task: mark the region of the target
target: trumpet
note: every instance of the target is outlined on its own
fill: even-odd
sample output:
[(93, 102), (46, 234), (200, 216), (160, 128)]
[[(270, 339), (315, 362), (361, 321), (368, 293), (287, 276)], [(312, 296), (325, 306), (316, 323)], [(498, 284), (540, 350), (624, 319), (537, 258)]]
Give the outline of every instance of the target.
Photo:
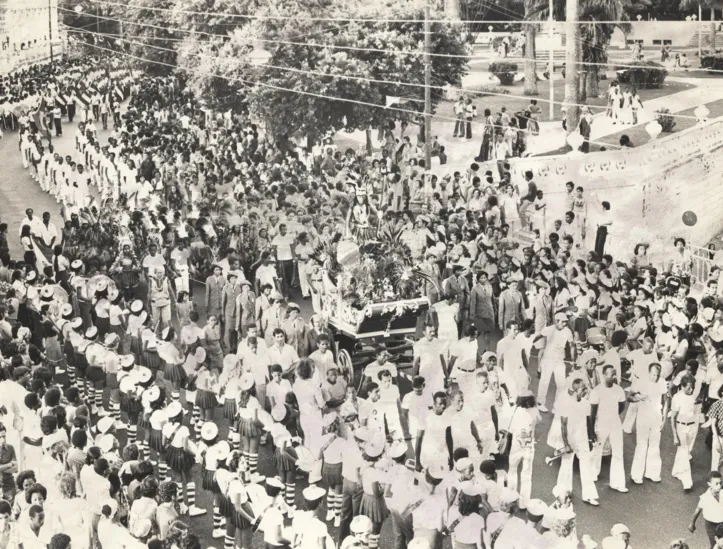
[(554, 452), (553, 456), (549, 456), (545, 457), (545, 461), (546, 465), (551, 466), (552, 464), (563, 456), (571, 452), (565, 452), (561, 449), (559, 449)]

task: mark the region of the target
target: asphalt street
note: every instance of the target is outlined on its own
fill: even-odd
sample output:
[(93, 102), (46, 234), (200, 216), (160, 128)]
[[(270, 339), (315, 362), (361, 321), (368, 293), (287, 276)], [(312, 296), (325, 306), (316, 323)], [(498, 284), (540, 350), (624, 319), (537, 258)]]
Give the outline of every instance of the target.
[[(699, 495), (706, 490), (706, 477), (710, 462), (710, 451), (704, 444), (705, 431), (701, 430), (693, 452), (692, 468), (695, 484), (690, 492), (684, 493), (680, 482), (670, 476), (675, 450), (668, 422), (663, 433), (661, 448), (663, 463), (662, 482), (655, 484), (647, 482), (639, 487), (628, 480), (629, 493), (623, 494), (611, 490), (607, 484), (609, 459), (605, 460), (598, 485), (600, 507), (594, 508), (583, 503), (580, 497), (579, 475), (575, 475), (575, 510), (577, 514), (577, 531), (581, 534), (588, 534), (599, 543), (609, 532), (611, 525), (620, 522), (625, 523), (632, 533), (631, 546), (644, 549), (667, 548), (671, 540), (685, 537), (694, 548), (708, 547), (702, 519), (695, 534), (689, 533), (687, 528)], [(0, 157), (2, 161), (0, 173), (0, 220), (9, 224), (9, 244), (13, 257), (21, 257), (18, 230), (26, 208), (32, 207), (38, 216), (44, 211), (50, 212), (57, 227), (61, 228), (60, 208), (54, 199), (45, 194), (22, 166), (16, 133), (6, 132), (0, 143)], [(547, 466), (543, 460), (553, 452), (545, 443), (552, 418), (551, 414), (545, 414), (537, 433), (537, 446), (533, 471), (533, 496), (550, 502), (558, 471), (557, 465)], [(210, 494), (200, 489), (200, 472), (196, 466), (194, 472), (199, 491), (199, 505), (209, 510), (209, 514), (188, 520), (194, 532), (202, 538), (204, 548), (223, 546), (223, 539), (211, 540), (212, 519)], [(74, 128), (65, 122), (63, 138), (53, 139), (56, 149), (64, 155), (74, 153)], [(625, 435), (625, 470), (629, 473), (634, 451), (635, 435)], [(273, 463), (267, 446), (262, 448), (260, 467), (262, 474), (272, 474)], [(380, 547), (390, 547), (390, 525), (385, 524)], [(310, 314), (310, 302), (299, 300), (305, 318)], [(216, 417), (225, 436), (227, 428), (219, 408)], [(261, 535), (256, 534), (254, 548), (263, 547)], [(108, 132), (101, 132), (101, 139), (107, 138)], [(538, 383), (534, 375), (533, 390)], [(446, 540), (444, 548), (451, 546)]]

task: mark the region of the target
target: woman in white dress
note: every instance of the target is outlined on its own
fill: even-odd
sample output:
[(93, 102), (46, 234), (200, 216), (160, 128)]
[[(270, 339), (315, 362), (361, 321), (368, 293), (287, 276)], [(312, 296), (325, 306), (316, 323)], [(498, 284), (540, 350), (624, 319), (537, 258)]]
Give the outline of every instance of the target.
[(293, 386), (293, 392), (297, 400), (300, 414), (300, 422), (304, 437), (304, 445), (311, 450), (317, 447), (322, 435), (322, 411), (326, 404), (321, 391), (319, 381), (314, 375), (314, 366), (312, 362), (306, 359), (301, 359), (298, 364), (296, 371), (297, 378)]
[(444, 343), (445, 354), (447, 354), (454, 343), (458, 342), (458, 321), (460, 313), (459, 304), (454, 295), (448, 295), (445, 299), (434, 304), (432, 308), (436, 316), (437, 334), (439, 340)]
[(58, 482), (60, 497), (54, 500), (50, 500), (47, 505), (52, 508), (53, 526), (54, 531), (68, 534), (71, 537), (74, 549), (89, 549), (91, 545), (91, 522), (92, 516), (89, 515), (86, 501), (78, 496), (76, 477), (69, 473), (62, 475)]

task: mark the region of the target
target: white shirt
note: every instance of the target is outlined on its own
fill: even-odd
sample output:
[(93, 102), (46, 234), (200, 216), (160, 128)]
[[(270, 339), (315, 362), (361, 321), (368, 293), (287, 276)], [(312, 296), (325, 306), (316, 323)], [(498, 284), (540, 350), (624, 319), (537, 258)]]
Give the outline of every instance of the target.
[(40, 218), (33, 216), (32, 220), (28, 219), (27, 216), (21, 221), (19, 233), (21, 235), (23, 226), (29, 225), (31, 230), (31, 234), (40, 236), (42, 234), (42, 230), (43, 224)]
[(295, 239), (292, 235), (287, 233), (285, 236), (278, 234), (272, 240), (271, 244), (276, 247), (276, 256), (278, 261), (289, 261), (293, 260), (293, 255), (291, 249)]
[(589, 399), (591, 404), (598, 405), (597, 419), (598, 423), (603, 424), (603, 423), (615, 425), (620, 423), (620, 418), (618, 408), (619, 403), (626, 402), (626, 397), (625, 392), (619, 385), (614, 384), (610, 388), (603, 382), (596, 387), (591, 391)]
[(543, 357), (543, 360), (548, 360), (563, 361), (565, 356), (565, 349), (567, 344), (571, 344), (574, 340), (572, 333), (569, 328), (566, 327), (559, 331), (556, 326), (552, 325), (543, 329), (541, 333), (546, 340)]

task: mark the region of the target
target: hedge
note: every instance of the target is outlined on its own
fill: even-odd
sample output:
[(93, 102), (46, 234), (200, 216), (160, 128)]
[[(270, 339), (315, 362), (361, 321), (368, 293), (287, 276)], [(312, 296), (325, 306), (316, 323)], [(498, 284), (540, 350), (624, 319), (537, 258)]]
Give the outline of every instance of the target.
[(723, 54), (717, 54), (713, 55), (710, 54), (701, 56), (701, 68), (705, 69), (716, 70), (723, 70)]
[(495, 75), (500, 81), (501, 85), (512, 85), (514, 82), (514, 78), (518, 71), (518, 65), (514, 63), (504, 62), (494, 62), (489, 65), (489, 72)]
[(616, 67), (617, 79), (622, 84), (629, 84), (639, 88), (661, 88), (669, 72), (662, 65), (653, 61), (638, 61), (636, 68)]

